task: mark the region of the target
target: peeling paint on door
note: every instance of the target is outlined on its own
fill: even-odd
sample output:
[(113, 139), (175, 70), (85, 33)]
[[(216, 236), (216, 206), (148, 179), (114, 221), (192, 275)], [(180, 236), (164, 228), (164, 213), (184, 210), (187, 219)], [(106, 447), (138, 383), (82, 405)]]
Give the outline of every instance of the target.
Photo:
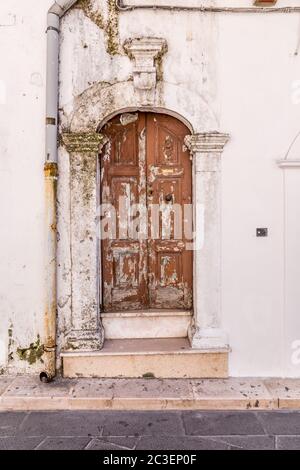
[[(192, 193), (191, 162), (186, 153), (182, 150), (184, 137), (188, 132), (185, 126), (173, 117), (148, 113), (126, 113), (115, 118), (104, 127), (103, 132), (108, 139), (101, 158), (101, 178), (102, 182), (101, 201), (106, 204), (111, 203), (116, 209), (117, 238), (102, 241), (103, 297), (104, 311), (117, 310), (156, 308), (192, 308), (192, 252), (186, 250), (186, 242), (181, 229), (179, 239), (176, 224), (184, 226), (184, 211), (182, 207), (186, 199), (190, 202)], [(158, 223), (157, 236), (153, 237), (152, 225), (155, 217)], [(151, 208), (154, 203), (158, 209), (158, 214), (154, 215)]]

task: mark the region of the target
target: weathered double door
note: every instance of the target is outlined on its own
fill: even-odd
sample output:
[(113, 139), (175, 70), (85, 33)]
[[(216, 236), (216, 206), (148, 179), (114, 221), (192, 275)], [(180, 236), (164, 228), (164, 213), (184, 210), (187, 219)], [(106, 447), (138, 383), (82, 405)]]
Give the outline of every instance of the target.
[(190, 309), (192, 305), (192, 289), (193, 253), (191, 248), (192, 228), (192, 176), (190, 156), (184, 145), (184, 138), (189, 132), (185, 125), (173, 117), (161, 114), (147, 113), (126, 113), (111, 120), (101, 132), (107, 137), (100, 156), (101, 180), (100, 184), (101, 200), (101, 228), (102, 310), (107, 311), (141, 310), (148, 309)]

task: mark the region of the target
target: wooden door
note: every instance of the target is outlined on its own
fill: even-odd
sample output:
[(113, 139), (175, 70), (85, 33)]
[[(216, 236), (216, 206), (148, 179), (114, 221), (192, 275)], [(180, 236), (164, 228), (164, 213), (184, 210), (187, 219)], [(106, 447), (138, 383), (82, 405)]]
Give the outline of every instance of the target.
[(192, 281), (193, 259), (192, 251), (186, 248), (189, 241), (184, 230), (186, 217), (191, 217), (192, 191), (192, 178), (191, 163), (188, 152), (184, 145), (184, 136), (190, 132), (181, 122), (170, 116), (150, 113), (127, 113), (115, 118), (106, 125), (102, 132), (107, 138), (100, 157), (101, 179), (101, 195), (102, 215), (105, 221), (102, 225), (102, 310), (107, 311), (154, 309), (190, 309), (192, 305)]

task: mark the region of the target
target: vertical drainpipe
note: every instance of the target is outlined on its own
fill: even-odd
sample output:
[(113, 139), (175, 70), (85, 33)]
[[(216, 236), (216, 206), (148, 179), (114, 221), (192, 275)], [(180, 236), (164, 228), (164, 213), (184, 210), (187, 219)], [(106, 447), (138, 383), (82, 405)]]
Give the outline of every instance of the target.
[(45, 195), (45, 278), (46, 286), (45, 297), (44, 330), (42, 337), (42, 343), (44, 346), (44, 368), (40, 375), (41, 380), (47, 382), (52, 380), (56, 373), (56, 325), (57, 303), (57, 218), (56, 211), (57, 191), (58, 169), (58, 109), (59, 77), (59, 43), (60, 19), (65, 13), (77, 0), (57, 0), (48, 11), (47, 22), (47, 69), (46, 92), (46, 154), (44, 167)]

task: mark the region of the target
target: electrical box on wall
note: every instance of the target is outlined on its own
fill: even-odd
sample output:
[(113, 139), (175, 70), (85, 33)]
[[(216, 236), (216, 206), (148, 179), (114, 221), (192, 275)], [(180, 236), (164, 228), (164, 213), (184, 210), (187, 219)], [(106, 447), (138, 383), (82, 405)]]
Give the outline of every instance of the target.
[(257, 228), (256, 231), (256, 236), (259, 237), (268, 237), (268, 228)]

